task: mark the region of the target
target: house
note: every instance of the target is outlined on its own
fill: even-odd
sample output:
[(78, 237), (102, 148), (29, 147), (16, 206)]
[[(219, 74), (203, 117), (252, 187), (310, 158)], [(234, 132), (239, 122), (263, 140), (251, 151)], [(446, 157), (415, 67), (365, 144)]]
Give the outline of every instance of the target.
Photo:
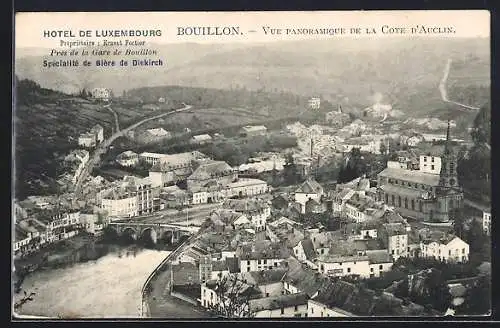
[(197, 151), (190, 152), (166, 155), (162, 155), (158, 160), (153, 161), (155, 162), (149, 171), (149, 177), (151, 178), (153, 186), (163, 186), (181, 181), (185, 179), (194, 172), (193, 171), (199, 163), (207, 159), (206, 155)]
[(245, 282), (252, 285), (257, 287), (261, 292), (264, 297), (270, 297), (282, 295), (284, 294), (284, 292), (282, 280), (288, 269), (282, 268), (278, 268), (276, 269), (247, 272), (241, 274), (241, 279)]
[(269, 204), (265, 201), (257, 199), (227, 199), (223, 204), (223, 208), (230, 209), (236, 212), (240, 213), (245, 214), (248, 219), (256, 231), (261, 231), (265, 230), (267, 219), (270, 217), (271, 211)]
[(441, 261), (455, 263), (466, 263), (469, 259), (469, 245), (465, 241), (454, 235), (446, 234), (439, 237), (435, 236), (430, 237), (423, 240), (420, 245), (421, 253), (422, 257), (434, 258)]
[(253, 244), (241, 246), (236, 255), (240, 258), (240, 269), (242, 273), (277, 268), (279, 263), (283, 262), (287, 258), (289, 257), (289, 253), (285, 246), (278, 243), (268, 243), (261, 241), (258, 244), (254, 242)]
[(91, 133), (84, 133), (80, 135), (78, 139), (78, 145), (85, 148), (91, 148), (95, 147), (97, 143), (96, 136), (95, 134)]
[(242, 178), (238, 178), (237, 180), (227, 184), (226, 186), (227, 190), (227, 194), (226, 197), (250, 197), (267, 193), (269, 191), (269, 187), (266, 181), (258, 179)]
[(188, 192), (179, 188), (175, 185), (171, 186), (165, 187), (160, 191), (159, 197), (164, 204), (165, 204), (165, 208), (179, 208), (187, 206), (191, 203), (191, 198)]
[(129, 150), (121, 153), (116, 157), (115, 161), (120, 165), (126, 167), (131, 167), (136, 166), (139, 162), (139, 156), (138, 154), (134, 152)]
[(491, 233), (491, 209), (488, 209), (483, 211), (482, 225), (484, 233), (488, 235), (492, 234)]
[(441, 171), (441, 157), (437, 156), (432, 156), (431, 154), (427, 155), (428, 154), (424, 155), (420, 155), (419, 158), (419, 170), (422, 172), (426, 173), (439, 175)]
[(324, 192), (323, 187), (313, 179), (309, 178), (295, 191), (295, 201), (300, 204), (302, 208), (300, 213), (305, 213), (305, 204), (309, 199), (313, 199), (319, 202)]
[(408, 231), (406, 230), (406, 226), (402, 223), (386, 223), (381, 225), (377, 233), (379, 238), (384, 246), (388, 249), (389, 255), (390, 253), (394, 260), (395, 261), (401, 257), (408, 257)]
[[(201, 306), (207, 309), (219, 308), (225, 308), (225, 305), (229, 304), (231, 298), (237, 297), (243, 300), (248, 300), (260, 297), (261, 295), (260, 291), (255, 287), (243, 282), (235, 275), (231, 275), (226, 279), (219, 281), (211, 280), (201, 285), (201, 293), (200, 302)], [(237, 314), (229, 314), (228, 315), (234, 316)], [(242, 309), (243, 311), (249, 309)]]
[(215, 227), (219, 226), (223, 227), (222, 230), (223, 231), (228, 227), (234, 229), (238, 229), (249, 228), (252, 226), (252, 222), (248, 218), (246, 214), (229, 209), (216, 209), (210, 214), (210, 218)]
[(420, 316), (431, 315), (431, 311), (427, 311), (424, 307), (411, 302), (406, 302), (387, 292), (377, 293), (372, 290), (356, 286), (355, 284), (345, 281), (339, 280), (332, 283), (326, 288), (322, 290), (314, 297), (308, 301), (308, 317), (353, 317), (364, 316), (368, 317), (381, 316)]
[(104, 128), (99, 124), (94, 125), (90, 131), (90, 133), (91, 133), (95, 135), (96, 141), (98, 143), (100, 143), (104, 141)]
[(102, 196), (101, 203), (101, 208), (111, 216), (123, 216), (130, 217), (154, 212), (154, 199), (151, 181), (149, 178), (139, 178), (131, 176), (125, 176), (119, 186), (113, 188)]
[(242, 127), (240, 131), (240, 135), (246, 137), (252, 136), (265, 135), (267, 131), (267, 129), (265, 126), (261, 125), (257, 126), (246, 126)]
[(283, 278), (283, 287), (286, 294), (306, 293), (309, 297), (314, 297), (319, 291), (330, 283), (330, 279), (304, 264), (300, 263), (297, 259), (291, 257), (281, 264), (288, 270)]
[(249, 300), (249, 309), (254, 314), (254, 318), (282, 318), (303, 317), (307, 317), (307, 304), (308, 298), (305, 293), (295, 293), (297, 294), (292, 294), (273, 296)]
[(356, 148), (363, 152), (376, 154), (380, 154), (381, 142), (379, 139), (366, 136), (361, 137), (355, 137), (346, 139), (342, 145), (341, 150), (344, 153), (348, 153), (352, 151), (352, 149)]
[(166, 129), (160, 128), (152, 128), (154, 129), (149, 129), (145, 131), (150, 135), (152, 139), (156, 140), (167, 139), (172, 137), (172, 136), (171, 132), (164, 130)]
[(294, 254), (297, 259), (302, 262), (307, 264), (310, 268), (317, 269), (317, 265), (314, 263), (317, 256), (314, 246), (311, 240), (312, 239), (306, 238), (298, 243), (293, 249)]
[(111, 92), (109, 89), (103, 88), (93, 88), (91, 91), (91, 95), (93, 99), (100, 100), (108, 101), (111, 97)]
[(385, 214), (386, 208), (382, 202), (377, 202), (372, 198), (358, 193), (354, 193), (346, 202), (345, 201), (343, 214), (349, 219), (357, 223), (361, 223), (368, 220), (377, 220)]
[(196, 135), (192, 137), (190, 141), (191, 141), (192, 144), (203, 145), (212, 142), (212, 138), (210, 135), (206, 134), (201, 134), (203, 135)]
[(271, 200), (271, 201), (273, 208), (280, 210), (282, 210), (288, 208), (289, 202), (289, 200), (287, 196), (283, 194), (281, 194), (276, 196)]
[(298, 228), (302, 227), (302, 224), (296, 221), (290, 219), (286, 217), (280, 217), (280, 218), (268, 224), (270, 226), (274, 228), (276, 228), (282, 225), (283, 225), (289, 228), (294, 228), (294, 227)]
[(139, 153), (139, 158), (149, 164), (153, 166), (154, 165), (162, 158), (168, 155), (164, 154), (154, 153), (147, 152), (144, 152), (140, 154)]
[(190, 262), (191, 263), (195, 264), (199, 264), (202, 258), (206, 257), (210, 253), (208, 251), (202, 248), (201, 248), (194, 245), (184, 251), (179, 255), (174, 263)]
[(305, 213), (310, 214), (320, 214), (326, 212), (327, 208), (326, 207), (326, 203), (323, 203), (315, 199), (310, 199), (306, 202), (305, 207)]
[(313, 97), (308, 100), (308, 107), (311, 109), (319, 109), (321, 105), (321, 99), (318, 97)]
[(201, 163), (187, 179), (187, 184), (188, 190), (204, 187), (210, 182), (215, 184), (224, 185), (228, 184), (235, 181), (237, 177), (237, 175), (233, 168), (223, 161), (205, 161)]

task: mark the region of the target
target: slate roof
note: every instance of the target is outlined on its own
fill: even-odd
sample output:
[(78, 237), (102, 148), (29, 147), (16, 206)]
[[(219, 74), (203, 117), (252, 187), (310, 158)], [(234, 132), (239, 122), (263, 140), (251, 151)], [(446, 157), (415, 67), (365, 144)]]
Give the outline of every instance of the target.
[(315, 251), (314, 246), (311, 239), (309, 238), (308, 238), (301, 241), (301, 244), (305, 254), (306, 258), (311, 261), (315, 259), (317, 256), (316, 252)]
[(367, 250), (366, 253), (369, 259), (370, 263), (371, 264), (388, 263), (392, 263), (392, 260), (390, 255), (387, 250)]
[(309, 179), (308, 179), (294, 192), (299, 193), (303, 193), (310, 194), (323, 193), (323, 189), (321, 185), (317, 182), (315, 180)]
[(306, 305), (308, 301), (309, 297), (304, 293), (294, 293), (296, 294), (281, 295), (256, 299), (249, 301), (249, 307), (251, 311), (256, 312), (264, 310), (272, 310), (297, 306), (302, 305)]
[(203, 163), (197, 168), (195, 170), (188, 178), (188, 180), (204, 180), (216, 177), (219, 175), (232, 173), (235, 170), (224, 161), (211, 161), (209, 162)]
[(426, 173), (416, 170), (410, 170), (391, 168), (387, 168), (380, 172), (379, 176), (401, 180), (408, 181), (408, 182), (424, 184), (430, 186), (437, 186), (439, 182), (439, 175)]
[(285, 267), (287, 266), (288, 270), (283, 279), (286, 282), (296, 287), (299, 291), (304, 292), (309, 296), (313, 296), (316, 292), (330, 283), (330, 279), (313, 270), (308, 267), (301, 264), (296, 258), (290, 257), (285, 262)]
[(275, 283), (280, 282), (284, 276), (287, 271), (286, 269), (282, 268), (278, 268), (276, 269), (248, 272), (247, 275), (249, 275), (254, 283), (258, 285), (263, 285)]

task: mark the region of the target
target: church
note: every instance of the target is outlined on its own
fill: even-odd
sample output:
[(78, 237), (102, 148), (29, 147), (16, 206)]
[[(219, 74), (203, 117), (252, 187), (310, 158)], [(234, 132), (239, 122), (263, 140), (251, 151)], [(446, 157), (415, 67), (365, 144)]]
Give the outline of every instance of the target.
[[(444, 150), (440, 157), (426, 156), (420, 156), (420, 162), (419, 169), (407, 168), (400, 166), (390, 165), (378, 174), (377, 195), (379, 200), (396, 209), (404, 216), (410, 217), (428, 222), (448, 222), (450, 218), (450, 212), (454, 209), (463, 207), (463, 192), (458, 183), (457, 174), (457, 154), (450, 141), (450, 123), (448, 122), (447, 132)], [(440, 170), (436, 172), (423, 167), (428, 167), (427, 163), (440, 164)]]

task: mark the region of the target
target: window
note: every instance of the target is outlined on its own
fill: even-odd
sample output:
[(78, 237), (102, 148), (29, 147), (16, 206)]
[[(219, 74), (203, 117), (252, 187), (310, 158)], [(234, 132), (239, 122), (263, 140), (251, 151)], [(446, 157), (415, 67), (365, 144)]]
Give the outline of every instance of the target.
[(407, 251), (410, 252), (410, 247), (409, 248), (408, 246)]
[(391, 195), (391, 202), (393, 206), (395, 203), (395, 196), (393, 195)]
[(311, 307), (311, 314), (314, 314), (314, 308)]
[(347, 268), (347, 273), (350, 273), (351, 272), (351, 268)]
[(405, 208), (408, 208), (408, 200), (409, 199), (405, 198), (404, 203), (405, 204)]
[(451, 250), (449, 250), (449, 256), (451, 256)]
[(427, 157), (424, 156), (423, 160), (424, 158), (424, 162), (427, 162)]
[(415, 201), (413, 198), (411, 201), (411, 209), (414, 210), (415, 210)]
[(379, 265), (379, 269), (382, 270), (383, 269), (383, 265)]
[(282, 306), (281, 310), (281, 314), (284, 314), (284, 308)]
[(248, 265), (250, 265), (250, 261), (248, 259), (247, 264)]
[(431, 165), (431, 170), (434, 170), (435, 168), (435, 166), (433, 165)]
[(321, 264), (320, 269), (320, 271), (324, 272), (325, 271), (324, 266), (325, 265)]
[(388, 204), (389, 202), (388, 194), (385, 194), (385, 203)]
[(391, 254), (394, 255), (395, 253), (394, 249), (393, 251), (392, 249)]
[(372, 268), (370, 268), (370, 272), (373, 272), (375, 270)]
[(295, 304), (294, 311), (298, 311), (298, 306), (296, 305)]
[(265, 297), (269, 297), (269, 293), (264, 294), (267, 296)]
[(462, 248), (462, 254), (465, 254), (465, 248)]
[(261, 263), (261, 260), (258, 260), (258, 265), (262, 264)]
[(434, 162), (434, 157), (431, 157), (431, 162)]
[(401, 196), (398, 196), (398, 207), (401, 207)]

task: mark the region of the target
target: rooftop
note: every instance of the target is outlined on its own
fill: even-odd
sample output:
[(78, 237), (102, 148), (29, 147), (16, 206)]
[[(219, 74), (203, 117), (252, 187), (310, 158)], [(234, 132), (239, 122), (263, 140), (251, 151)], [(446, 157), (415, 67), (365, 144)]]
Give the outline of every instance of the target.
[(248, 281), (254, 283), (258, 285), (263, 285), (275, 283), (280, 282), (284, 276), (286, 274), (287, 270), (283, 268), (279, 268), (275, 269), (259, 271), (255, 271), (242, 274), (248, 276)]
[(242, 130), (246, 132), (250, 132), (261, 131), (267, 130), (267, 128), (266, 127), (262, 125), (257, 125), (259, 126), (246, 126), (242, 127)]
[(256, 199), (247, 198), (245, 199), (228, 199), (223, 203), (223, 207), (227, 209), (231, 209), (237, 212), (244, 213), (248, 213), (262, 211), (270, 206), (264, 201)]
[(294, 192), (299, 193), (303, 193), (310, 194), (323, 193), (323, 189), (321, 185), (319, 183), (312, 179), (308, 179)]
[(188, 180), (205, 180), (213, 178), (223, 174), (228, 174), (234, 172), (233, 168), (223, 161), (211, 161), (209, 162), (203, 163), (197, 168), (195, 170), (188, 178)]
[(317, 272), (302, 264), (294, 257), (291, 257), (286, 260), (284, 265), (288, 268), (288, 270), (283, 279), (283, 280), (292, 285), (302, 292), (303, 292), (310, 296), (314, 295), (316, 292), (330, 283), (329, 278), (326, 277)]
[(437, 186), (439, 182), (439, 175), (426, 173), (416, 170), (412, 170), (392, 168), (387, 168), (380, 172), (379, 176), (395, 179), (402, 180), (414, 183), (418, 183), (430, 186)]
[(256, 312), (266, 310), (274, 310), (276, 309), (292, 307), (300, 305), (306, 305), (308, 300), (308, 296), (304, 293), (294, 293), (296, 294), (281, 295), (256, 299), (249, 301), (249, 307), (251, 311)]

